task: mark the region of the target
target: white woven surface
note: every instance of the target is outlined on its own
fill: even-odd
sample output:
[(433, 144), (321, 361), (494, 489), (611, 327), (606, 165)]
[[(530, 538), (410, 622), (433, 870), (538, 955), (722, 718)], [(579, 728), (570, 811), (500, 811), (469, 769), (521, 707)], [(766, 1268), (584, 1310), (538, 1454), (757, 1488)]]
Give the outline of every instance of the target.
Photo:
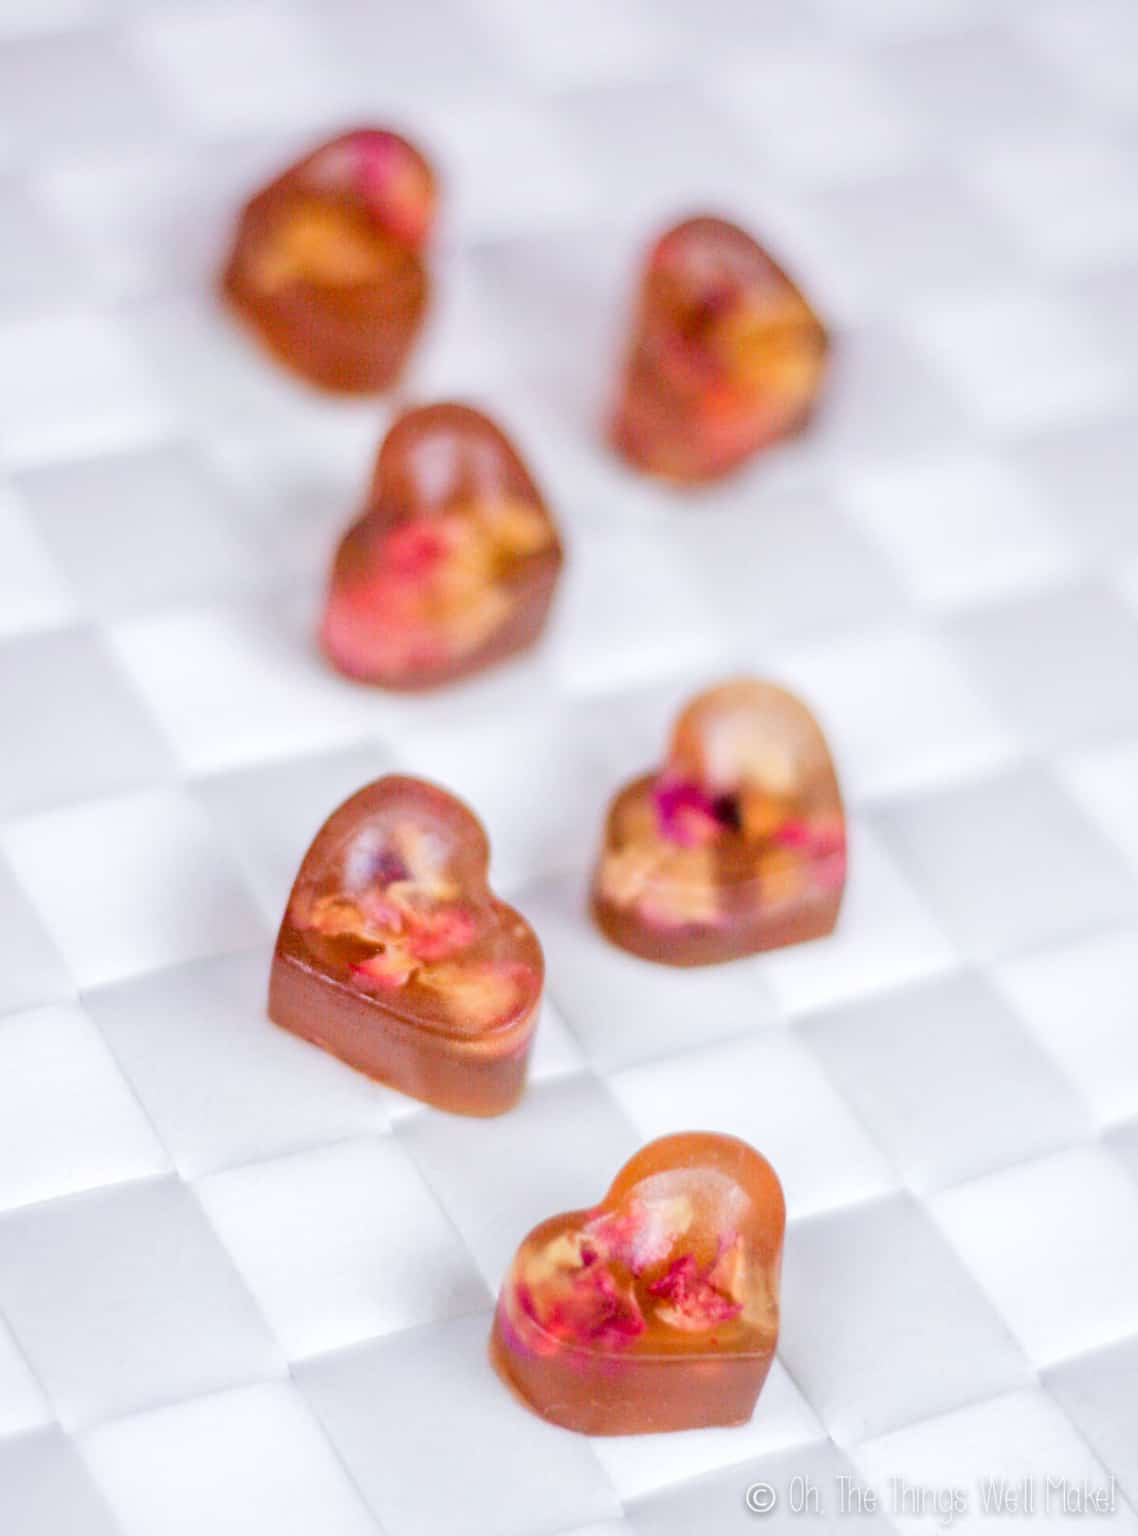
[[(1138, 415), (1138, 13), (1130, 0), (537, 0), (208, 4), (4, 0), (0, 33), (0, 1523), (3, 1536), (503, 1536), (754, 1531), (742, 1492), (754, 1480), (906, 1477), (937, 1488), (1004, 1471), (1121, 1482), (1112, 1532), (1138, 1530)], [(317, 400), (274, 372), (217, 310), (210, 282), (240, 195), (323, 131), (367, 119), (404, 125), (434, 153), (448, 184), (436, 317), (411, 381), (415, 396), (469, 395), (500, 414), (542, 477), (572, 556), (549, 642), (526, 663), (430, 701), (396, 701), (340, 682), (310, 643), (327, 560), (366, 478), (384, 411)], [(597, 1444), (543, 1425), (510, 1400), (483, 1358), (492, 1298), (512, 1248), (537, 1217), (597, 1197), (624, 1157), (646, 1137), (688, 1126), (741, 1132), (775, 1161), (790, 1197), (782, 1356), (749, 1428)], [(465, 794), (491, 829), (498, 886), (529, 914), (548, 948), (550, 993), (531, 1087), (519, 1110), (492, 1124), (447, 1118), (382, 1090), (267, 1025), (262, 1003), (271, 938), (297, 861), (320, 819), (350, 790), (396, 764)], [(800, 688), (828, 727), (852, 811), (852, 879), (841, 931), (831, 941), (696, 975), (653, 969), (604, 946), (582, 917), (583, 886), (607, 795), (657, 756), (669, 717), (692, 684), (746, 665)], [(662, 222), (704, 204), (736, 214), (787, 260), (835, 328), (838, 353), (828, 408), (811, 435), (714, 494), (678, 499), (621, 471), (595, 436), (637, 251)], [(831, 1513), (773, 1525), (844, 1530)], [(870, 1528), (932, 1529), (886, 1512)]]

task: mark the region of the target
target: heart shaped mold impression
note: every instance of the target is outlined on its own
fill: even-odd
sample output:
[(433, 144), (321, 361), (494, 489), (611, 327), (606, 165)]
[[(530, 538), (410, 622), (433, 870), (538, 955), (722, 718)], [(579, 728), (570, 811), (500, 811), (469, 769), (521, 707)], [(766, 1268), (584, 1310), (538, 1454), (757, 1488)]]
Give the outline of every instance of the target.
[(663, 768), (628, 784), (612, 801), (593, 883), (592, 906), (597, 923), (613, 942), (645, 958), (680, 965), (705, 964), (826, 935), (837, 921), (846, 874), (846, 838), (841, 796), (825, 739), (804, 704), (770, 683), (740, 678), (695, 697), (678, 718)]
[(434, 174), (422, 154), (401, 136), (384, 129), (366, 128), (345, 133), (315, 149), (254, 196), (242, 212), (222, 281), (224, 295), (276, 359), (317, 385), (334, 391), (365, 393), (386, 388), (400, 372), (419, 329), (427, 304), (428, 282), (424, 250), (435, 216), (437, 194)]
[(479, 821), (465, 805), (439, 788), (412, 778), (391, 775), (362, 789), (335, 812), (319, 831), (300, 868), (279, 933), (270, 982), (269, 1015), (277, 1024), (325, 1048), (365, 1073), (439, 1107), (466, 1114), (491, 1115), (509, 1108), (522, 1089), (543, 984), (544, 962), (536, 936), (520, 914), (496, 898), (487, 884), (488, 844)]
[(779, 265), (744, 231), (720, 218), (696, 217), (674, 227), (657, 240), (646, 263), (612, 431), (615, 447), (640, 468), (679, 481), (707, 481), (730, 471), (755, 452), (798, 430), (806, 421), (820, 389), (828, 347), (826, 332), (805, 298)]
[(394, 689), (424, 689), (471, 675), (534, 644), (546, 621), (563, 557), (557, 529), (526, 466), (504, 433), (487, 417), (465, 405), (442, 403), (409, 411), (394, 424), (381, 447), (364, 514), (345, 536), (336, 555), (322, 630), (322, 647), (337, 668), (351, 677)]
[(492, 1336), (492, 1355), (501, 1374), (536, 1412), (558, 1424), (592, 1434), (624, 1434), (740, 1423), (749, 1418), (774, 1356), (779, 1326), (779, 1282), (786, 1203), (771, 1165), (749, 1145), (730, 1136), (688, 1132), (652, 1142), (626, 1163), (599, 1207), (552, 1217), (533, 1230), (520, 1246), (501, 1290)]

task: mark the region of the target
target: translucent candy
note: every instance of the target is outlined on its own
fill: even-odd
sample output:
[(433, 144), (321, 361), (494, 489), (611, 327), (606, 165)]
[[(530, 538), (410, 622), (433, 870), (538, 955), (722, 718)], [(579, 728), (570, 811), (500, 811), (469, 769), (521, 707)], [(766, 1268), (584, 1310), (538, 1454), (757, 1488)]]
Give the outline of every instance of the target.
[(646, 958), (679, 965), (711, 963), (828, 934), (837, 920), (846, 873), (846, 839), (841, 797), (825, 740), (813, 717), (797, 699), (771, 684), (745, 679), (723, 684), (695, 698), (678, 719), (663, 768), (628, 784), (611, 803), (593, 884), (592, 905), (596, 921), (612, 941)]
[(502, 1376), (536, 1412), (558, 1424), (592, 1434), (624, 1434), (741, 1423), (750, 1417), (774, 1355), (779, 1325), (779, 1280), (786, 1207), (779, 1182), (768, 1162), (742, 1140), (707, 1133), (684, 1133), (649, 1143), (621, 1170), (600, 1207), (553, 1217), (536, 1228), (520, 1246), (502, 1288), (492, 1334), (492, 1355)]
[(718, 218), (698, 217), (676, 226), (659, 239), (647, 259), (612, 431), (615, 446), (638, 467), (678, 481), (707, 481), (729, 472), (753, 454), (803, 427), (821, 387), (828, 345), (823, 326), (789, 276), (744, 231)]
[(503, 432), (483, 414), (460, 404), (438, 404), (408, 412), (395, 423), (382, 445), (365, 511), (344, 538), (336, 557), (322, 630), (323, 649), (339, 670), (354, 678), (390, 688), (412, 690), (428, 688), (480, 671), (534, 644), (546, 620), (563, 557), (557, 530), (525, 465)]
[(311, 152), (258, 193), (243, 210), (222, 282), (226, 297), (278, 361), (324, 389), (362, 394), (387, 388), (399, 374), (420, 328), (429, 296), (424, 250), (435, 216), (436, 188), (433, 172), (418, 150), (387, 129), (363, 129), (343, 134)]
[(494, 1115), (510, 1107), (522, 1090), (543, 983), (544, 961), (536, 936), (520, 914), (494, 897), (487, 884), (488, 844), (479, 821), (461, 802), (431, 784), (392, 775), (363, 788), (329, 818), (310, 847), (297, 876), (277, 940), (270, 985), (269, 1014), (276, 1023), (332, 1052), (359, 1070), (444, 1109), (475, 1115)]

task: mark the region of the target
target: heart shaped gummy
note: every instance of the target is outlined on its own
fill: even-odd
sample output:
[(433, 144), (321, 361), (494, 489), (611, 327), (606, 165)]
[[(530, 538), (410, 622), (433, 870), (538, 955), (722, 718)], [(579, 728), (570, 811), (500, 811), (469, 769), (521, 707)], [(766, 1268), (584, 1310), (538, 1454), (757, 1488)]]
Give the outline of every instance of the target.
[(533, 644), (545, 624), (563, 557), (558, 533), (532, 476), (504, 433), (487, 417), (465, 405), (442, 403), (409, 411), (394, 424), (381, 447), (364, 514), (343, 539), (335, 560), (322, 630), (323, 649), (337, 667), (351, 677), (395, 689), (424, 689), (473, 674)]
[(679, 966), (711, 963), (828, 934), (836, 923), (845, 882), (846, 850), (843, 802), (822, 731), (801, 701), (771, 684), (742, 678), (714, 688), (691, 701), (677, 721), (663, 769), (629, 783), (611, 803), (591, 894), (594, 917), (610, 940), (642, 957)]
[(829, 343), (823, 325), (783, 269), (741, 228), (715, 217), (697, 217), (677, 225), (658, 240), (647, 259), (612, 431), (615, 446), (636, 466), (679, 481), (708, 480), (729, 472), (755, 452), (796, 431), (805, 423), (820, 388)]
[(386, 388), (400, 372), (420, 326), (429, 294), (423, 251), (436, 212), (436, 178), (422, 154), (398, 134), (383, 129), (360, 129), (337, 136), (301, 159), (251, 199), (242, 212), (222, 282), (223, 293), (277, 359), (315, 384), (333, 391), (363, 393)]
[(272, 966), (268, 1010), (275, 1023), (324, 1048), (359, 1070), (441, 1108), (472, 1115), (495, 1115), (510, 1107), (522, 1091), (544, 978), (543, 954), (535, 934), (519, 913), (496, 898), (487, 885), (488, 845), (482, 825), (465, 805), (439, 788), (411, 777), (389, 776), (370, 784), (346, 801), (319, 830), (300, 867), (279, 932)]
[(740, 1139), (711, 1133), (683, 1133), (649, 1143), (624, 1166), (599, 1207), (552, 1217), (534, 1229), (521, 1244), (500, 1293), (492, 1335), (492, 1355), (499, 1372), (536, 1412), (555, 1423), (591, 1434), (626, 1434), (741, 1423), (750, 1417), (774, 1355), (779, 1325), (779, 1281), (786, 1206), (778, 1179), (767, 1160)]

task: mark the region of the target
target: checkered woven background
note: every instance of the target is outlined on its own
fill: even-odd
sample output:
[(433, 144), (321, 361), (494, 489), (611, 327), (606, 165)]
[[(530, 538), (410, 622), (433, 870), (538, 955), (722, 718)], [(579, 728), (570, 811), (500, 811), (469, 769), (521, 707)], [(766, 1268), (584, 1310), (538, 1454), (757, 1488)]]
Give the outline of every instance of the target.
[[(0, 1524), (2, 1536), (686, 1536), (757, 1529), (742, 1496), (754, 1479), (965, 1484), (997, 1472), (1120, 1481), (1112, 1531), (1138, 1531), (1138, 154), (1138, 8), (1129, 0), (315, 0), (308, 4), (3, 0), (0, 28)], [(359, 499), (389, 407), (318, 399), (273, 370), (217, 308), (212, 281), (241, 197), (324, 132), (371, 120), (404, 127), (431, 152), (447, 181), (435, 314), (408, 385), (412, 397), (466, 396), (498, 414), (537, 470), (571, 555), (548, 640), (524, 663), (425, 701), (351, 687), (321, 666), (311, 638), (331, 549)], [(679, 1127), (735, 1131), (771, 1156), (790, 1200), (781, 1358), (747, 1428), (596, 1442), (544, 1425), (508, 1396), (484, 1356), (493, 1297), (514, 1246), (538, 1217), (595, 1199), (638, 1143)], [(470, 800), (491, 830), (497, 887), (529, 914), (547, 947), (550, 990), (530, 1088), (517, 1111), (489, 1124), (447, 1117), (375, 1086), (265, 1021), (269, 950), (294, 869), (315, 827), (349, 791), (394, 766), (438, 779)], [(609, 793), (657, 759), (670, 717), (692, 687), (745, 667), (791, 684), (829, 731), (852, 814), (852, 877), (840, 932), (824, 942), (696, 974), (651, 967), (604, 945), (583, 916), (584, 886)], [(597, 439), (639, 252), (662, 223), (704, 206), (748, 223), (800, 278), (837, 336), (831, 391), (814, 431), (719, 490), (679, 497), (623, 471)], [(881, 1514), (867, 1527), (928, 1530), (931, 1523)], [(831, 1515), (767, 1525), (845, 1529)]]

